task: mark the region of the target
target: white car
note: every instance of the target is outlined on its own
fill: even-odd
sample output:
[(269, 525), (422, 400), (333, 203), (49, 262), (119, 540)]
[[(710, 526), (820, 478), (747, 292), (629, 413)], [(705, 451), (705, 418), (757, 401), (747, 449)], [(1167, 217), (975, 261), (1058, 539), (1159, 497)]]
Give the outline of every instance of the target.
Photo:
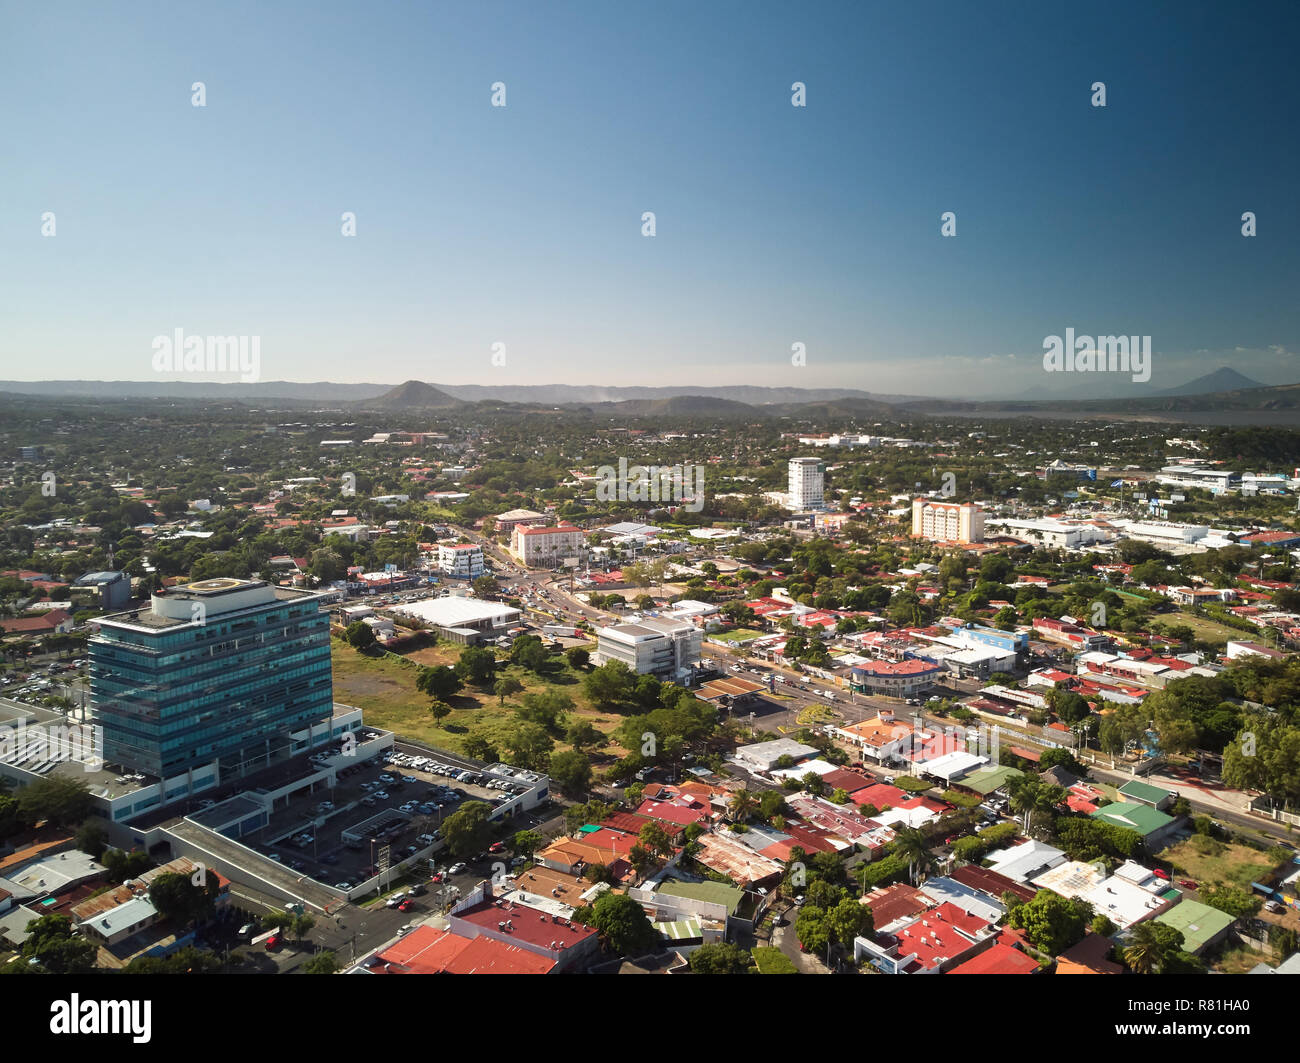
[(464, 873), (467, 869), (467, 865), (461, 861), (452, 865), (448, 869), (448, 874), (455, 875)]

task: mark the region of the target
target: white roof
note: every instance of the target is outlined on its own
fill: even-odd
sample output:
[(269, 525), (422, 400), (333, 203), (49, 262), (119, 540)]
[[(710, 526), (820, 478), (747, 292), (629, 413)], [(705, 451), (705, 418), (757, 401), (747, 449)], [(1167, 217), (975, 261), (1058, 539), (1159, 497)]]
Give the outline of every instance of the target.
[(519, 610), (503, 604), (470, 597), (445, 597), (409, 603), (393, 608), (392, 612), (416, 617), (437, 626), (454, 627), (486, 620), (492, 620), (499, 625), (511, 622), (521, 615)]
[(85, 921), (82, 925), (91, 926), (104, 937), (108, 937), (128, 927), (157, 915), (157, 910), (146, 896), (135, 897), (119, 906)]
[(947, 781), (961, 776), (973, 770), (980, 765), (988, 763), (988, 758), (961, 751), (955, 751), (939, 757), (924, 764), (925, 773), (935, 775)]
[(990, 869), (1018, 881), (1023, 881), (1028, 877), (1046, 868), (1051, 868), (1065, 861), (1065, 852), (1040, 841), (1031, 840), (1018, 845), (989, 854)]
[(814, 772), (820, 776), (826, 775), (839, 770), (837, 766), (821, 759), (814, 759), (797, 765), (791, 768), (772, 770), (771, 775), (775, 778), (784, 778), (788, 777), (800, 779), (810, 772)]

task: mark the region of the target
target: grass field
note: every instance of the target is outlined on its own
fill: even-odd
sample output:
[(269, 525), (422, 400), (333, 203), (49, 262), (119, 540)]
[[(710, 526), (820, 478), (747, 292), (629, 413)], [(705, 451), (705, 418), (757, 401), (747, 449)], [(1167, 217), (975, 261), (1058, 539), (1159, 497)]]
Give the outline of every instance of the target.
[(1151, 620), (1150, 625), (1153, 630), (1162, 631), (1172, 627), (1187, 626), (1193, 631), (1198, 640), (1224, 645), (1229, 638), (1235, 640), (1250, 639), (1249, 634), (1207, 618), (1180, 612), (1162, 615)]
[(761, 637), (763, 632), (747, 629), (736, 629), (730, 631), (709, 633), (708, 637), (710, 640), (731, 643), (744, 643)]
[(1261, 962), (1273, 965), (1279, 961), (1272, 950), (1260, 951), (1247, 944), (1243, 943), (1228, 948), (1211, 964), (1212, 968), (1225, 974), (1245, 974)]
[(1243, 845), (1231, 843), (1219, 843), (1215, 851), (1206, 854), (1197, 850), (1195, 837), (1185, 840), (1159, 854), (1160, 858), (1167, 861), (1180, 872), (1199, 882), (1227, 882), (1249, 890), (1251, 883), (1274, 866), (1273, 860), (1264, 853)]
[[(553, 672), (544, 679), (514, 664), (498, 671), (498, 677), (512, 676), (524, 686), (524, 690), (507, 698), (503, 706), (493, 693), (468, 686), (448, 701), (453, 711), (439, 722), (427, 711), (431, 700), (415, 688), (417, 668), (387, 657), (367, 657), (336, 638), (331, 641), (335, 701), (362, 708), (366, 724), (394, 732), (401, 737), (458, 752), (469, 733), (480, 733), (498, 747), (514, 723), (514, 710), (525, 694), (552, 688), (561, 690), (576, 703), (568, 720), (585, 719), (606, 734), (622, 721), (617, 715), (595, 711), (582, 689), (580, 675), (561, 657), (556, 657)], [(461, 647), (443, 643), (406, 654), (415, 665), (455, 665)], [(569, 747), (557, 739), (556, 751)]]

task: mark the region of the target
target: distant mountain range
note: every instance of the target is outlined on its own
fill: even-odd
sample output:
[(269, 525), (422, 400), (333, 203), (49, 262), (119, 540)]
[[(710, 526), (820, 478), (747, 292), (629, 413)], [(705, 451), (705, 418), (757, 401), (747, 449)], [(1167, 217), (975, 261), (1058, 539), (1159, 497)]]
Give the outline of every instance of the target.
[(1159, 388), (1150, 382), (1134, 383), (1129, 375), (1118, 373), (1098, 373), (1083, 377), (1073, 373), (1057, 373), (1019, 394), (1016, 398), (1026, 400), (1060, 399), (1088, 401), (1096, 399), (1123, 399), (1210, 394), (1268, 386), (1228, 367), (1220, 368), (1175, 387)]
[(1166, 389), (1157, 393), (1160, 396), (1199, 395), (1241, 390), (1262, 388), (1267, 386), (1227, 367), (1220, 368), (1177, 387)]
[(91, 397), (104, 400), (147, 399), (264, 404), (268, 402), (361, 411), (411, 411), (500, 410), (522, 413), (556, 409), (612, 417), (754, 418), (785, 416), (814, 420), (993, 414), (1008, 415), (1098, 416), (1110, 412), (1127, 416), (1195, 411), (1267, 411), (1300, 417), (1300, 385), (1265, 386), (1226, 366), (1175, 387), (1151, 391), (1124, 378), (1125, 393), (1079, 398), (1081, 380), (1075, 375), (1070, 392), (996, 400), (966, 400), (919, 396), (876, 394), (855, 389), (807, 389), (745, 385), (714, 387), (637, 387), (550, 385), (437, 385), (411, 379), (399, 385), (277, 382), (254, 383), (82, 381), (0, 382), (0, 396)]

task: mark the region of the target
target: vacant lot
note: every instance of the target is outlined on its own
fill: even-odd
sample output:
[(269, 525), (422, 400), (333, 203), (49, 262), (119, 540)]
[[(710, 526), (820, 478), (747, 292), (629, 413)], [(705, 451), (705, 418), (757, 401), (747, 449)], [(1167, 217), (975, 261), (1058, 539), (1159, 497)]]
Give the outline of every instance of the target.
[(1267, 854), (1240, 844), (1218, 842), (1193, 836), (1167, 849), (1158, 855), (1181, 873), (1199, 882), (1227, 882), (1249, 890), (1251, 883), (1273, 868), (1274, 862)]
[(738, 644), (751, 641), (762, 636), (763, 632), (750, 629), (737, 629), (729, 631), (710, 633), (708, 637), (712, 640), (728, 643)]
[(1163, 631), (1172, 627), (1185, 626), (1192, 629), (1196, 639), (1224, 646), (1229, 639), (1238, 640), (1251, 638), (1250, 634), (1219, 623), (1211, 619), (1179, 611), (1153, 618), (1150, 624), (1153, 630)]
[[(331, 641), (335, 700), (363, 709), (366, 724), (395, 732), (400, 736), (459, 753), (469, 733), (481, 734), (499, 748), (515, 722), (514, 710), (525, 694), (552, 688), (563, 692), (576, 703), (569, 720), (584, 719), (606, 734), (621, 722), (620, 716), (595, 711), (581, 688), (581, 672), (573, 670), (561, 656), (553, 657), (552, 671), (544, 678), (513, 664), (498, 670), (498, 677), (515, 677), (525, 689), (502, 702), (489, 690), (468, 686), (448, 701), (453, 711), (439, 722), (428, 712), (431, 699), (416, 689), (417, 666), (455, 665), (461, 647), (444, 643), (410, 652), (410, 666), (386, 656), (376, 657), (365, 656), (336, 638)], [(556, 751), (569, 747), (557, 738)]]

